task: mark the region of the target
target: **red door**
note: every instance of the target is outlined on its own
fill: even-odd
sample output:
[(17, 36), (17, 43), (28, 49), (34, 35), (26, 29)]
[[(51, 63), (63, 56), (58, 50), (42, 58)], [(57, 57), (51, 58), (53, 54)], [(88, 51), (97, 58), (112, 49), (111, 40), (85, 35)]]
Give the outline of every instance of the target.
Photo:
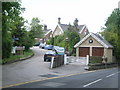
[(93, 47), (92, 50), (92, 56), (103, 56), (104, 52), (104, 48), (97, 47)]
[(82, 57), (86, 57), (86, 55), (90, 55), (90, 48), (88, 47), (80, 47), (79, 50), (79, 56)]

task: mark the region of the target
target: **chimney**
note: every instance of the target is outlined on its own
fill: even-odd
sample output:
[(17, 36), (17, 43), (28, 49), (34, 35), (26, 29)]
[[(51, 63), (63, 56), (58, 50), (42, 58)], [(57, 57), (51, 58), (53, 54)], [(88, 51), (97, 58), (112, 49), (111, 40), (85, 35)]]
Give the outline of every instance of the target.
[(77, 17), (74, 21), (74, 26), (77, 27), (78, 25), (78, 21)]
[(61, 20), (60, 16), (58, 19), (58, 24), (61, 24), (60, 20)]
[(44, 25), (44, 30), (47, 30), (47, 25)]

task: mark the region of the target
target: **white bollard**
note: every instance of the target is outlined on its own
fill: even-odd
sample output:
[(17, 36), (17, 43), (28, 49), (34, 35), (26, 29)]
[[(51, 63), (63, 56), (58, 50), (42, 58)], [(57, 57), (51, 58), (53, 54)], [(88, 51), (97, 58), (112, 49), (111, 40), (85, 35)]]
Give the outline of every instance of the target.
[(66, 54), (64, 54), (64, 55), (64, 64), (65, 66), (67, 61)]
[(87, 61), (86, 65), (90, 64), (89, 63), (89, 55), (87, 55)]
[(53, 67), (54, 58), (53, 56), (51, 60), (50, 66), (51, 70)]

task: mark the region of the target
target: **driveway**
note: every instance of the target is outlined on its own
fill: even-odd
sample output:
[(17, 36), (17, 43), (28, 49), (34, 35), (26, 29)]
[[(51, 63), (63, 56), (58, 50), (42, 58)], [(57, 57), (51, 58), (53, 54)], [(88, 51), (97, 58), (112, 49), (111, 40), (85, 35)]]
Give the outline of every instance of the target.
[(26, 82), (34, 80), (41, 80), (47, 78), (54, 77), (58, 76), (71, 74), (75, 73), (86, 72), (84, 69), (85, 65), (83, 64), (82, 66), (79, 62), (79, 65), (78, 63), (74, 63), (74, 62), (67, 65), (64, 65), (58, 68), (51, 69), (49, 68), (50, 64), (50, 62), (44, 62), (43, 57), (45, 52), (46, 53), (48, 50), (41, 49), (37, 47), (32, 47), (34, 48), (30, 48), (34, 51), (35, 55), (33, 57), (26, 60), (17, 62), (10, 64), (3, 65), (2, 70), (3, 70), (2, 73), (3, 77), (2, 78), (3, 83), (2, 83), (4, 88), (4, 86), (14, 85), (12, 84), (14, 84)]

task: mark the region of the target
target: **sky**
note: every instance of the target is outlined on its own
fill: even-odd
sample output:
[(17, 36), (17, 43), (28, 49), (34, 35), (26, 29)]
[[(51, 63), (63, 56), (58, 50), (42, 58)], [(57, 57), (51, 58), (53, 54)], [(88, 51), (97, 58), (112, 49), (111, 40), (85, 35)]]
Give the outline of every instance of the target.
[(30, 22), (33, 17), (38, 17), (43, 25), (46, 24), (48, 28), (54, 30), (58, 23), (58, 17), (62, 18), (61, 19), (61, 23), (64, 24), (73, 24), (73, 23), (76, 17), (79, 21), (78, 24), (81, 25), (85, 24), (88, 27), (89, 31), (94, 33), (99, 32), (101, 31), (101, 27), (104, 27), (104, 25), (107, 19), (115, 8), (118, 8), (118, 3), (120, 0), (21, 0), (22, 2), (22, 7), (26, 8), (25, 12), (22, 15), (24, 18)]

